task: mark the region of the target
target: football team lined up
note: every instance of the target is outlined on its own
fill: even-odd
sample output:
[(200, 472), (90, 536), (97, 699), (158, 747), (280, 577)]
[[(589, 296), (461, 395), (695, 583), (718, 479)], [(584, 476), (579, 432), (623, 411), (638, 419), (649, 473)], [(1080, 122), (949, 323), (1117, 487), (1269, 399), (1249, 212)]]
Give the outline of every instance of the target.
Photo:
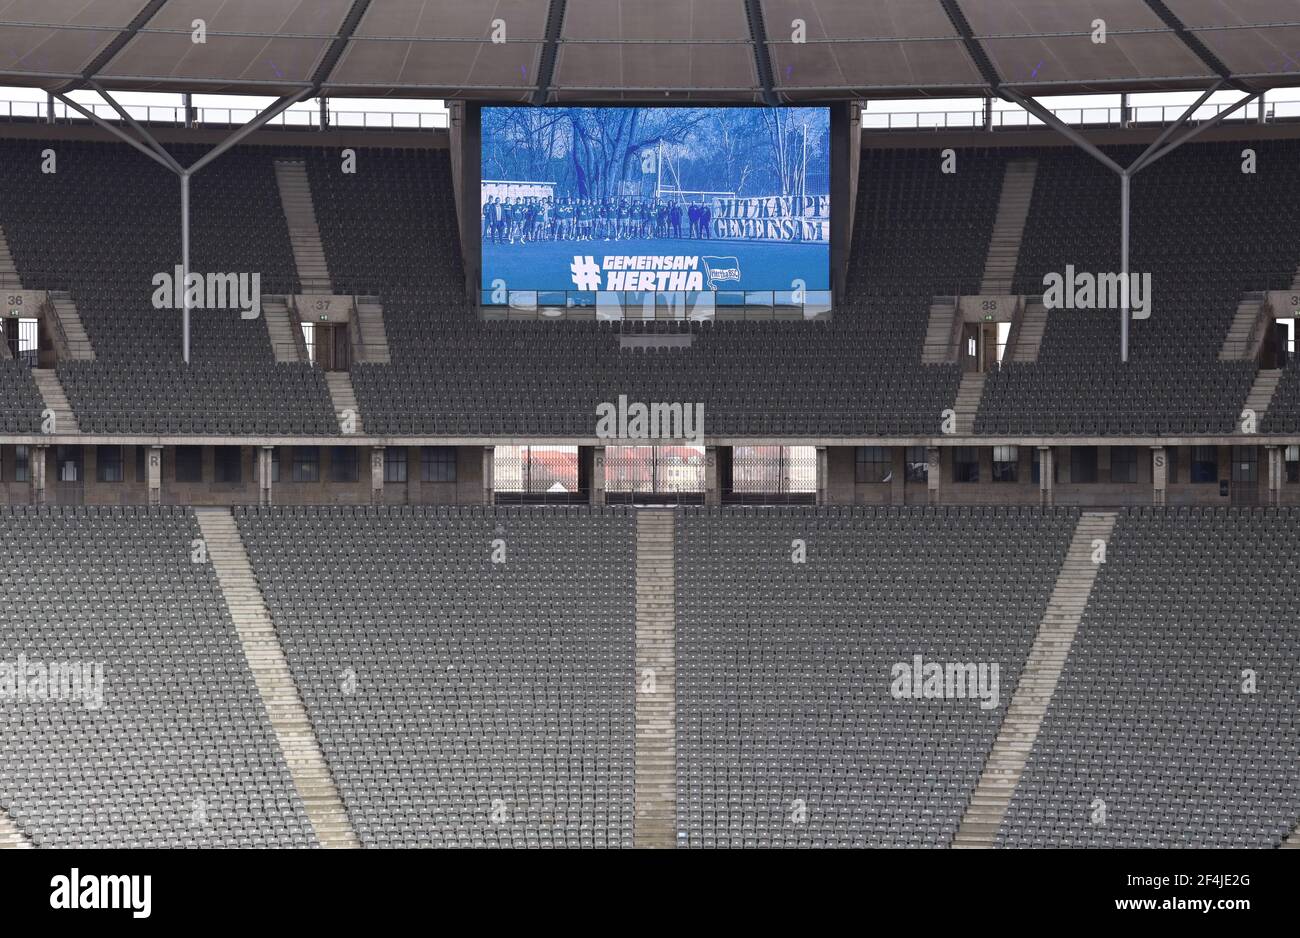
[(482, 209), (482, 237), (485, 242), (518, 244), (541, 241), (581, 241), (665, 238), (711, 238), (712, 209), (706, 204), (687, 203), (665, 200), (629, 198), (600, 200), (541, 197), (502, 198), (494, 196), (484, 203)]

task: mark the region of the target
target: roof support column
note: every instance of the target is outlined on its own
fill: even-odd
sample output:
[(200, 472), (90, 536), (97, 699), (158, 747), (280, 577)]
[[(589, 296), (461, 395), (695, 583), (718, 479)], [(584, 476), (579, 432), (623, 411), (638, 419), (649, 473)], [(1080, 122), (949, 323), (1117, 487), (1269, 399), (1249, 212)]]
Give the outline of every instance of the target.
[(307, 97), (314, 91), (311, 87), (303, 88), (291, 95), (281, 97), (187, 168), (181, 166), (151, 134), (142, 126), (103, 88), (92, 82), (92, 86), (140, 137), (133, 136), (117, 125), (106, 121), (60, 92), (56, 96), (67, 105), (178, 176), (181, 181), (182, 248), (182, 278), (180, 286), (183, 297), (183, 360), (187, 365), (190, 360), (190, 303), (188, 294), (190, 205), (189, 200), (189, 178), (218, 157), (297, 102)]
[(1121, 304), (1121, 361), (1127, 363), (1129, 359), (1130, 286), (1129, 270), (1130, 222), (1130, 178), (1151, 164), (1217, 124), (1259, 96), (1258, 92), (1246, 95), (1234, 104), (1185, 132), (1172, 142), (1167, 141), (1180, 129), (1186, 126), (1200, 107), (1225, 83), (1221, 80), (1204, 92), (1174, 123), (1170, 124), (1144, 152), (1127, 167), (1123, 167), (1088, 140), (1075, 128), (1067, 124), (1033, 98), (1026, 97), (1011, 89), (1002, 89), (1003, 96), (1019, 105), (1118, 175), (1121, 180), (1121, 248), (1122, 263)]

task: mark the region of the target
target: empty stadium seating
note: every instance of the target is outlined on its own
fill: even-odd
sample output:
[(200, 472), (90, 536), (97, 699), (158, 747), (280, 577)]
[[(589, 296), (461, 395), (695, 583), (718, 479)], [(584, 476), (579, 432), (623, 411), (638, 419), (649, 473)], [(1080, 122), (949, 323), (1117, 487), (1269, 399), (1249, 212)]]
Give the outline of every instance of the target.
[[(1243, 293), (1289, 287), (1300, 257), (1293, 239), (1278, 237), (1278, 220), (1300, 208), (1300, 183), (1292, 172), (1241, 172), (1241, 142), (1190, 144), (1139, 172), (1132, 182), (1132, 270), (1152, 275), (1151, 318), (1133, 321), (1129, 364), (1119, 362), (1120, 326), (1118, 310), (1052, 309), (1036, 363), (1009, 363), (989, 375), (975, 426), (977, 433), (1130, 434), (1233, 433), (1257, 369), (1253, 362), (1221, 362), (1216, 359)], [(1067, 146), (1037, 150), (1038, 171), (1014, 286), (1021, 294), (1042, 295), (1046, 273), (1064, 273), (1067, 265), (1092, 274), (1120, 271), (1119, 184), (1114, 174), (1088, 155)], [(1252, 143), (1267, 166), (1292, 165), (1300, 155), (1300, 145), (1290, 140)], [(1123, 147), (1108, 151), (1123, 165), (1133, 162), (1143, 148)]]
[[(1293, 509), (1130, 509), (1119, 514), (1102, 570), (1036, 744), (998, 836), (1000, 845), (1016, 847), (1277, 847), (1300, 816), (1300, 604), (1295, 543), (1300, 529), (1300, 513)], [(1253, 692), (1246, 692), (1247, 670), (1257, 675)]]
[(36, 676), (58, 663), (102, 667), (102, 707), (93, 695), (54, 695), (53, 683), (39, 696), (0, 699), (0, 806), (37, 847), (308, 847), (317, 843), (277, 744), (211, 567), (191, 560), (199, 525), (187, 509), (0, 508), (0, 555), (22, 559), (0, 571), (0, 661), (11, 669), (26, 661), (30, 692), (37, 694)]
[[(182, 315), (179, 310), (153, 308), (154, 275), (172, 272), (180, 260), (179, 185), (174, 175), (124, 145), (66, 141), (59, 144), (57, 173), (41, 172), (42, 141), (0, 140), (0, 219), (25, 288), (70, 291), (96, 354), (96, 361), (63, 361), (57, 369), (83, 433), (338, 433), (323, 374), (305, 364), (276, 364), (263, 318), (246, 320), (234, 309), (193, 310), (191, 365), (181, 364)], [(280, 209), (270, 152), (259, 148), (236, 148), (202, 170), (191, 182), (191, 269), (199, 273), (260, 273), (261, 294), (290, 293), (298, 291), (286, 225)], [(202, 146), (173, 146), (172, 152), (183, 163), (193, 163), (206, 151)]]
[(627, 847), (632, 846), (635, 530), (628, 509), (345, 509), (242, 509), (236, 518), (297, 683), (362, 846), (403, 847), (516, 846)]
[[(790, 846), (947, 846), (954, 833), (998, 730), (1071, 539), (1078, 512), (1061, 509), (684, 509), (677, 528), (678, 844), (691, 847)], [(891, 667), (917, 655), (933, 662), (999, 663), (999, 700), (984, 710), (978, 700), (895, 699), (891, 694)], [(806, 563), (793, 563), (794, 539), (806, 544)]]

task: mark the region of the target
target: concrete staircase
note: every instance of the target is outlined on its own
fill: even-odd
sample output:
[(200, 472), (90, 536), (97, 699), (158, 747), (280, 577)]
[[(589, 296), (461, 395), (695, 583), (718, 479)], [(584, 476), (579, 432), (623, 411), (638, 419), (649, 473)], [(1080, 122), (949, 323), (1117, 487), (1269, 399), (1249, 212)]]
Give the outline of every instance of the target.
[(210, 560), (216, 573), (259, 692), (295, 784), (317, 836), (323, 847), (350, 848), (360, 847), (298, 691), (254, 575), (235, 521), (228, 509), (194, 509)]
[(1253, 383), (1243, 408), (1254, 412), (1257, 426), (1263, 419), (1268, 410), (1283, 373), (1283, 369), (1260, 369)]
[(34, 845), (17, 826), (7, 812), (0, 808), (0, 849), (32, 849)]
[(3, 228), (0, 226), (0, 290), (7, 289), (20, 289), (22, 284), (15, 266)]
[(1032, 198), (1037, 164), (1034, 159), (1010, 160), (1006, 165), (1000, 199), (988, 250), (980, 291), (981, 295), (1002, 295), (1010, 293), (1025, 225)]
[(997, 738), (952, 844), (953, 848), (985, 848), (992, 847), (1052, 699), (1101, 565), (1092, 563), (1093, 539), (1109, 540), (1117, 517), (1115, 512), (1087, 512), (1081, 516), (1032, 647)]
[(74, 302), (67, 291), (52, 291), (48, 294), (58, 323), (58, 328), (66, 339), (67, 345), (65, 355), (66, 359), (89, 361), (95, 359), (95, 354)]
[(356, 300), (355, 309), (361, 340), (359, 360), (369, 363), (390, 364), (391, 360), (384, 322), (382, 307), (378, 297), (358, 296)]
[(324, 374), (336, 415), (340, 420), (340, 426), (345, 411), (351, 410), (355, 417), (355, 433), (362, 433), (363, 429), (361, 415), (350, 376), (347, 372), (335, 371), (328, 371)]
[(332, 287), (317, 221), (305, 161), (281, 159), (275, 161), (275, 170), (283, 209), (287, 223), (298, 276), (304, 293), (331, 294)]
[(1300, 849), (1300, 823), (1298, 823), (1280, 845), (1282, 849)]
[(982, 396), (986, 374), (977, 372), (965, 372), (962, 376), (954, 406), (956, 417), (955, 435), (964, 436), (973, 434), (976, 415)]
[(1219, 361), (1235, 361), (1254, 360), (1258, 354), (1258, 343), (1263, 338), (1258, 329), (1261, 320), (1266, 314), (1267, 297), (1263, 292), (1246, 293), (1239, 304), (1219, 355)]
[(69, 402), (59, 380), (57, 373), (54, 369), (39, 369), (33, 368), (31, 373), (36, 383), (46, 407), (54, 412), (56, 421), (54, 432), (59, 434), (78, 433), (79, 427)]
[(1026, 300), (1010, 357), (1010, 363), (1032, 363), (1037, 361), (1047, 322), (1048, 311), (1041, 301), (1041, 297)]
[(922, 364), (939, 364), (950, 363), (956, 361), (954, 331), (958, 302), (956, 296), (933, 297), (930, 308), (926, 335), (921, 358)]
[[(637, 512), (636, 674), (636, 756), (634, 842), (635, 847), (668, 848), (675, 847), (676, 813), (675, 707), (675, 596), (674, 543), (675, 519), (672, 510), (644, 509)], [(644, 692), (648, 671), (653, 671), (654, 693)]]
[(265, 321), (275, 358), (278, 363), (300, 362), (306, 360), (302, 352), (306, 342), (294, 334), (295, 329), (285, 296), (269, 296), (262, 297), (262, 314)]

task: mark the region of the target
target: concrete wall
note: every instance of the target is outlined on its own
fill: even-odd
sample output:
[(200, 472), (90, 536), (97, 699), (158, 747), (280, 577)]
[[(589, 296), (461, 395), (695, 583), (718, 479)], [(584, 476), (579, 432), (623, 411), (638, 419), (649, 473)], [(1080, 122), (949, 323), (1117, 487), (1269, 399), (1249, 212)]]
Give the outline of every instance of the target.
[[(82, 475), (77, 483), (60, 483), (53, 447), (47, 457), (47, 503), (51, 505), (146, 505), (149, 499), (146, 465), (137, 466), (136, 446), (123, 446), (123, 480), (119, 482), (98, 482), (98, 452), (95, 446), (82, 447)], [(241, 480), (235, 484), (215, 481), (215, 447), (202, 447), (202, 482), (176, 482), (176, 448), (163, 447), (160, 503), (174, 505), (254, 505), (258, 504), (257, 447), (241, 447)], [(371, 504), (371, 447), (359, 447), (356, 482), (332, 482), (332, 448), (320, 446), (319, 481), (292, 482), (292, 446), (278, 447), (281, 462), (279, 480), (273, 484), (273, 503), (283, 505), (336, 505)], [(483, 462), (481, 446), (457, 447), (457, 481), (427, 484), (421, 481), (420, 447), (407, 447), (408, 479), (406, 483), (387, 483), (381, 488), (384, 504), (442, 504), (465, 505), (483, 503)], [(15, 481), (15, 447), (0, 445), (0, 504), (32, 504), (32, 483)], [(142, 447), (146, 460), (149, 447)]]

